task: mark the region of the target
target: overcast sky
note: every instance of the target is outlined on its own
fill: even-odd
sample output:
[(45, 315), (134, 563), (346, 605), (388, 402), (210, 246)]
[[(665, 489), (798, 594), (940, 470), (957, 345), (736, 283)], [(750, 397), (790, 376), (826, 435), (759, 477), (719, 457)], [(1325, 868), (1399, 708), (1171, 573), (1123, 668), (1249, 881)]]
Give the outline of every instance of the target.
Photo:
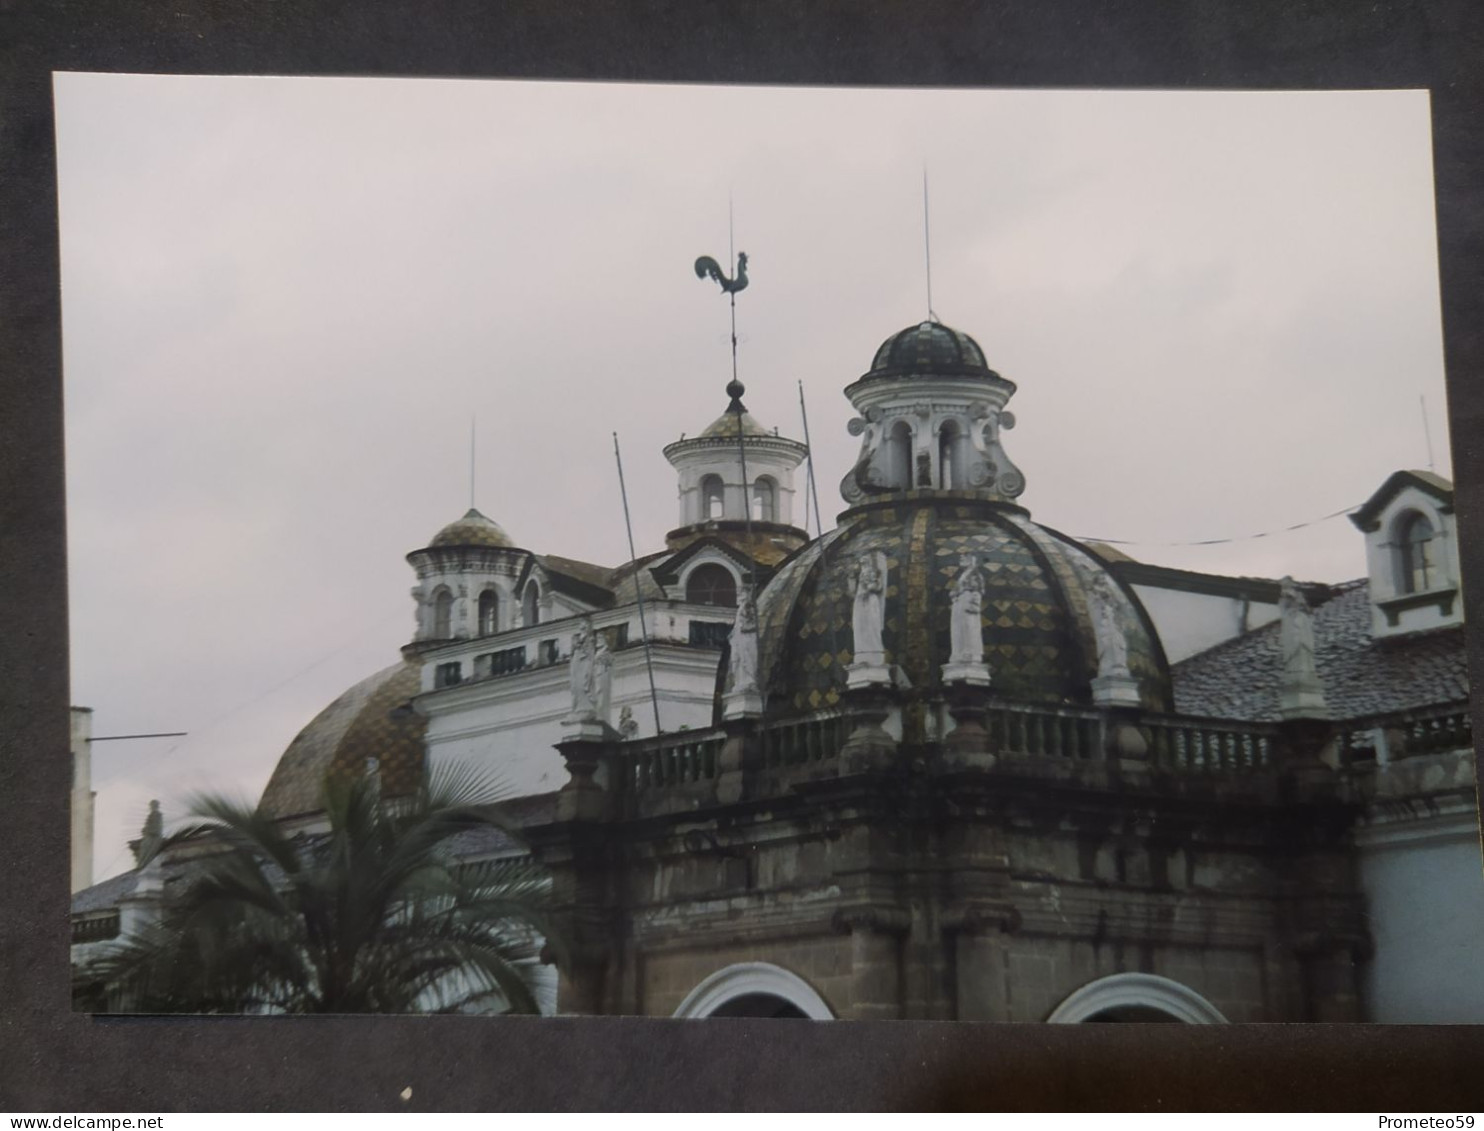
[[(803, 90), (444, 81), (59, 75), (57, 83), (66, 395), (73, 702), (94, 707), (97, 734), (189, 730), (188, 739), (106, 743), (95, 748), (98, 878), (123, 869), (150, 797), (175, 816), (191, 789), (213, 787), (255, 799), (292, 735), (347, 685), (393, 662), (414, 628), (405, 556), (469, 506), (469, 418), (478, 416), (477, 504), (526, 548), (614, 565), (627, 556), (610, 433), (620, 433), (639, 551), (657, 549), (678, 519), (674, 477), (659, 449), (721, 413), (729, 371), (725, 299), (691, 270), (698, 254), (727, 257), (729, 196), (753, 285), (739, 297), (740, 368), (754, 416), (799, 437), (798, 380), (804, 381), (827, 527), (842, 507), (837, 488), (857, 449), (841, 389), (865, 371), (880, 340), (925, 316), (922, 173), (929, 172), (934, 311), (981, 343), (992, 366), (1019, 384), (1007, 449), (1028, 478), (1024, 502), (1038, 521), (1078, 537), (1125, 539), (1139, 559), (1213, 572), (1340, 580), (1364, 573), (1361, 537), (1342, 517), (1273, 538), (1248, 539), (1360, 504), (1395, 468), (1428, 466), (1420, 398), (1426, 397), (1436, 470), (1450, 475), (1441, 356), (1427, 96), (1422, 92), (1260, 94)], [(1201, 549), (1162, 544), (1231, 536), (1242, 540)]]

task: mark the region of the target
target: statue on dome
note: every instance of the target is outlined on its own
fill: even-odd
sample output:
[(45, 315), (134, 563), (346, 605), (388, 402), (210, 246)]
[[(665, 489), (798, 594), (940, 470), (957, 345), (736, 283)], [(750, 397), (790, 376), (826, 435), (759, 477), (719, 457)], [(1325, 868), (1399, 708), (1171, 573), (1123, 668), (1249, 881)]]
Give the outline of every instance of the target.
[(884, 599), (887, 571), (884, 552), (875, 551), (866, 553), (859, 561), (854, 579), (852, 622), (854, 663), (858, 665), (880, 665), (885, 663), (883, 636), (884, 614)]
[(1127, 641), (1118, 620), (1118, 601), (1107, 573), (1098, 573), (1087, 596), (1097, 650), (1098, 674), (1100, 678), (1130, 678)]
[(985, 585), (978, 558), (970, 553), (960, 557), (959, 569), (951, 590), (952, 598), (950, 620), (950, 664), (979, 664), (983, 662), (982, 604)]
[(744, 583), (739, 593), (738, 608), (729, 639), (729, 653), (728, 669), (730, 676), (729, 694), (738, 695), (758, 692), (758, 625), (757, 612), (752, 585)]

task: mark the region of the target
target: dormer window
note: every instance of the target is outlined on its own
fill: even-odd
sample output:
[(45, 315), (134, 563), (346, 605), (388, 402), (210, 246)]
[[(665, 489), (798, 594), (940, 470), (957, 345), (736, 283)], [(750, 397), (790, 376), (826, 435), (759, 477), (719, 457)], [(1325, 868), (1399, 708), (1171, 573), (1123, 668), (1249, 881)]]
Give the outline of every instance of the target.
[(487, 590), (480, 595), (478, 609), (479, 635), (486, 636), (495, 634), (498, 630), (497, 624), (498, 600), (497, 593), (493, 590)]
[(526, 585), (522, 595), (522, 609), (523, 625), (532, 626), (539, 623), (539, 609), (540, 591), (539, 586), (534, 580)]
[(713, 563), (698, 565), (686, 581), (686, 598), (689, 603), (733, 608), (737, 603), (737, 586), (733, 574), (723, 566)]
[(1400, 593), (1423, 593), (1435, 588), (1439, 581), (1435, 553), (1435, 531), (1433, 525), (1425, 515), (1414, 511), (1404, 515), (1398, 525), (1394, 544), (1396, 559), (1396, 590)]
[(1402, 471), (1394, 472), (1371, 498), (1350, 516), (1351, 522), (1365, 534), (1372, 609), (1372, 635), (1378, 638), (1459, 626), (1465, 620), (1459, 589), (1458, 542), (1452, 483), (1429, 471)]

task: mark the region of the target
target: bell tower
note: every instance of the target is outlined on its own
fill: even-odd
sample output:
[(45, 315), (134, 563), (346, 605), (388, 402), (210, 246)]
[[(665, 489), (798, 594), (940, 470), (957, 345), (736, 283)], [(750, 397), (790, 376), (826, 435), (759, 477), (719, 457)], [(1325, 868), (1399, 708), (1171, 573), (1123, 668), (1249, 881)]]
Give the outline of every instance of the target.
[(735, 378), (726, 386), (730, 400), (725, 412), (696, 436), (678, 440), (664, 447), (663, 453), (678, 474), (679, 526), (667, 535), (667, 545), (675, 551), (702, 537), (717, 536), (760, 561), (777, 560), (808, 541), (808, 534), (794, 524), (795, 473), (808, 452), (805, 444), (764, 428), (748, 413), (741, 399), (746, 388)]

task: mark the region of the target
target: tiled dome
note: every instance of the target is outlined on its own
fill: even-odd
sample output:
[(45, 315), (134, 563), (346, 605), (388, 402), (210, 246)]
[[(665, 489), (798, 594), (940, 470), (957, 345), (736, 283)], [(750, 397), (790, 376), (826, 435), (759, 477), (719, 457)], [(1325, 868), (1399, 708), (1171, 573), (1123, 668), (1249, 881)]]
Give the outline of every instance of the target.
[[(1087, 596), (1096, 577), (1108, 571), (1096, 557), (1073, 540), (1032, 522), (1020, 510), (989, 503), (911, 499), (858, 507), (839, 527), (786, 561), (759, 595), (761, 679), (770, 714), (804, 713), (838, 704), (846, 682), (845, 666), (852, 661), (852, 578), (859, 559), (868, 552), (884, 551), (889, 565), (884, 638), (888, 664), (900, 666), (915, 694), (936, 692), (941, 685), (940, 667), (949, 657), (951, 589), (962, 554), (976, 554), (984, 569), (983, 634), (986, 660), (992, 670), (992, 694), (1001, 699), (1056, 704), (1089, 705), (1098, 656)], [(1135, 596), (1109, 575), (1128, 649), (1128, 663), (1146, 709), (1170, 709), (1169, 668), (1149, 618)]]
[(391, 666), (348, 689), (303, 728), (282, 754), (260, 801), (260, 808), (275, 819), (319, 811), (323, 784), (328, 774), (349, 775), (364, 773), (367, 758), (377, 759), (383, 793), (391, 797), (414, 791), (423, 771), (426, 718), (401, 708), (420, 690), (420, 663), (412, 661)]
[(514, 548), (514, 543), (499, 525), (472, 507), (464, 516), (440, 530), (430, 543), (430, 548), (461, 546), (479, 546), (495, 548)]
[(770, 437), (774, 435), (761, 425), (748, 413), (739, 414), (729, 411), (724, 413), (699, 434), (703, 438), (737, 438), (739, 426), (744, 437)]
[(988, 367), (982, 348), (969, 336), (935, 321), (926, 321), (918, 325), (906, 328), (887, 339), (878, 349), (866, 378), (913, 375), (978, 376), (998, 376)]

